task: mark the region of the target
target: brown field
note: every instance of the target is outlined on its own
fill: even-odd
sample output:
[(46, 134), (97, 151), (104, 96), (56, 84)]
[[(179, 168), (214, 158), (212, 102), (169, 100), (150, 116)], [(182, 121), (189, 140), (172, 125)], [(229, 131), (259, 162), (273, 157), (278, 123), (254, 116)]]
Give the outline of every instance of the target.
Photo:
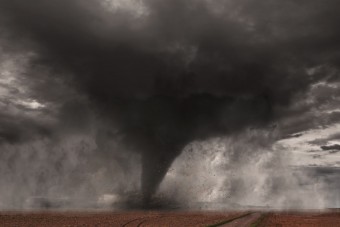
[(340, 227), (340, 212), (332, 211), (334, 212), (325, 212), (303, 213), (296, 212), (296, 213), (291, 212), (287, 213), (271, 213), (267, 214), (260, 224), (257, 225), (257, 227), (283, 227), (287, 226), (292, 227)]
[(0, 213), (0, 227), (20, 227), (18, 226), (31, 227), (47, 226), (52, 227), (77, 227), (108, 226), (112, 227), (119, 226), (125, 227), (142, 226), (206, 226), (262, 227), (266, 226), (271, 227), (283, 227), (287, 226), (298, 227), (340, 227), (340, 212), (336, 211), (326, 212), (261, 212), (236, 211), (230, 212), (187, 212), (173, 211), (169, 212), (163, 211), (133, 211), (129, 212), (6, 212)]

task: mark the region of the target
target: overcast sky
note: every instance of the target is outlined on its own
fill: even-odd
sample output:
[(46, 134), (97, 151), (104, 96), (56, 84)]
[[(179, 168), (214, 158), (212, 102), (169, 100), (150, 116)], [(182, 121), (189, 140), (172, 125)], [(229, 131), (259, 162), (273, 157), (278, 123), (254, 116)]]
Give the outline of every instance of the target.
[[(335, 0), (285, 0), (265, 0), (261, 1), (249, 0), (89, 0), (0, 0), (0, 146), (28, 144), (43, 140), (61, 141), (66, 137), (85, 134), (96, 139), (105, 131), (108, 139), (124, 137), (123, 141), (138, 147), (143, 157), (143, 180), (157, 179), (143, 186), (145, 191), (154, 191), (173, 161), (187, 144), (194, 141), (237, 134), (253, 128), (275, 132), (276, 138), (266, 143), (294, 152), (294, 165), (306, 165), (340, 167), (340, 130), (340, 25), (339, 2)], [(144, 162), (163, 163), (152, 167), (162, 169), (156, 177)]]

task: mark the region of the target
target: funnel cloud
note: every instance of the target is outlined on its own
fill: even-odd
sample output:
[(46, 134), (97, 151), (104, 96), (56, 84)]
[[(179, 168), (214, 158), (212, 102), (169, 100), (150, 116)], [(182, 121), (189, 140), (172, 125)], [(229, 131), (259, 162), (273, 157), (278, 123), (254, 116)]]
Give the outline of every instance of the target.
[[(30, 176), (35, 175), (33, 185), (40, 183), (42, 192), (32, 189), (32, 194), (50, 194), (51, 179), (58, 179), (69, 171), (73, 172), (77, 182), (90, 182), (92, 178), (105, 179), (101, 189), (89, 189), (88, 183), (84, 184), (84, 193), (97, 194), (113, 191), (118, 193), (138, 188), (146, 205), (157, 192), (164, 177), (171, 173), (171, 167), (176, 159), (183, 156), (190, 146), (219, 138), (237, 138), (242, 144), (244, 132), (253, 131), (273, 134), (270, 140), (262, 139), (253, 143), (255, 153), (239, 151), (240, 157), (246, 154), (250, 157), (256, 153), (254, 160), (263, 160), (259, 155), (267, 154), (267, 148), (281, 142), (304, 138), (303, 133), (320, 127), (327, 128), (339, 123), (340, 82), (338, 74), (339, 62), (340, 17), (338, 13), (339, 4), (336, 0), (318, 1), (307, 1), (201, 0), (131, 0), (127, 1), (111, 0), (90, 0), (85, 2), (78, 0), (0, 0), (0, 46), (1, 50), (0, 81), (0, 141), (1, 151), (7, 166), (1, 174), (14, 169), (20, 172), (15, 160), (26, 160), (22, 154), (26, 147), (38, 146), (30, 150), (39, 154), (35, 160), (49, 160), (54, 166), (39, 175), (33, 170)], [(281, 175), (279, 180), (269, 180), (275, 194), (283, 181)], [(237, 192), (239, 181), (225, 181), (233, 191)], [(65, 188), (55, 190), (59, 196), (64, 191), (73, 187), (71, 182), (65, 182)], [(240, 159), (236, 153), (231, 155), (235, 160), (229, 167), (237, 168)], [(320, 147), (325, 150), (339, 148), (334, 146)], [(261, 154), (261, 147), (267, 147)], [(128, 177), (132, 182), (123, 181)]]

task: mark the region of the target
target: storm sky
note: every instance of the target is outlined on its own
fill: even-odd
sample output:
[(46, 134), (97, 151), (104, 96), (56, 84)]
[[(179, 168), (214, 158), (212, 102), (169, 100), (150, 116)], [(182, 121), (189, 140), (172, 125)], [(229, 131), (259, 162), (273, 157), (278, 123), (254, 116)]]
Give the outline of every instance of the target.
[(279, 146), (283, 150), (294, 150), (295, 166), (315, 166), (340, 167), (340, 91), (339, 69), (340, 65), (340, 3), (335, 0), (285, 0), (185, 0), (85, 0), (0, 0), (0, 144), (2, 156), (18, 147), (48, 140), (51, 146), (84, 134), (93, 140), (98, 156), (107, 157), (108, 149), (103, 149), (109, 141), (117, 141), (124, 145), (112, 160), (119, 163), (122, 153), (132, 150), (142, 156), (142, 192), (147, 199), (154, 193), (173, 162), (189, 143), (227, 136), (237, 136), (248, 130), (262, 130), (275, 133), (275, 138), (262, 142)]

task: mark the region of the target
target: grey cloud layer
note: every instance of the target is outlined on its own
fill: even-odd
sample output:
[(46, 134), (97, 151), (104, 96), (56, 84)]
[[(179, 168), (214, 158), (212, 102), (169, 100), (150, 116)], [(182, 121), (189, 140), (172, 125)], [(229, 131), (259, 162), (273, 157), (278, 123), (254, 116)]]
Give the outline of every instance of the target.
[[(199, 1), (162, 1), (144, 1), (150, 13), (142, 18), (133, 18), (130, 14), (118, 11), (114, 14), (105, 11), (96, 0), (85, 4), (78, 1), (61, 1), (55, 2), (40, 0), (28, 3), (20, 0), (10, 1), (2, 0), (4, 14), (10, 14), (11, 28), (37, 41), (41, 47), (40, 52), (44, 60), (56, 67), (62, 67), (77, 74), (76, 83), (96, 97), (121, 96), (151, 95), (162, 93), (171, 95), (204, 92), (229, 95), (256, 94), (266, 93), (275, 100), (286, 101), (295, 93), (309, 85), (311, 78), (304, 74), (305, 68), (314, 64), (313, 60), (317, 59), (317, 64), (329, 63), (324, 55), (329, 54), (328, 58), (334, 55), (336, 42), (330, 43), (338, 37), (335, 22), (321, 19), (323, 13), (333, 17), (330, 0), (329, 7), (321, 6), (316, 2), (297, 3), (290, 1), (285, 3), (264, 1), (259, 4), (252, 1), (244, 1), (232, 4), (226, 0), (226, 7), (219, 12), (212, 11), (213, 2)], [(160, 80), (165, 84), (161, 89), (156, 80)]]
[[(261, 126), (271, 121), (304, 113), (309, 106), (299, 99), (316, 83), (320, 81), (331, 83), (338, 81), (339, 51), (339, 4), (336, 0), (318, 1), (256, 1), (252, 0), (232, 1), (214, 1), (148, 0), (142, 1), (146, 10), (145, 14), (137, 16), (133, 12), (124, 10), (107, 11), (99, 1), (61, 0), (57, 1), (45, 0), (0, 0), (2, 30), (11, 38), (2, 43), (14, 49), (24, 47), (36, 53), (36, 57), (32, 59), (25, 75), (35, 89), (35, 98), (61, 106), (61, 114), (56, 116), (62, 123), (66, 115), (70, 122), (76, 121), (79, 115), (72, 107), (77, 102), (87, 110), (83, 112), (95, 112), (105, 121), (116, 125), (129, 143), (135, 144), (143, 155), (143, 174), (145, 194), (153, 193), (170, 165), (186, 144), (193, 140), (234, 133), (251, 126)], [(50, 89), (51, 84), (63, 83), (59, 90), (60, 94), (72, 90), (74, 94), (86, 97), (80, 99), (58, 94), (58, 90)], [(337, 73), (317, 73), (316, 67), (325, 67)], [(302, 103), (292, 111), (284, 110), (297, 100)], [(73, 124), (65, 124), (61, 127), (78, 128)], [(43, 73), (34, 73), (44, 68), (49, 69)], [(300, 130), (311, 126), (304, 123)], [(158, 163), (150, 166), (144, 163)]]

